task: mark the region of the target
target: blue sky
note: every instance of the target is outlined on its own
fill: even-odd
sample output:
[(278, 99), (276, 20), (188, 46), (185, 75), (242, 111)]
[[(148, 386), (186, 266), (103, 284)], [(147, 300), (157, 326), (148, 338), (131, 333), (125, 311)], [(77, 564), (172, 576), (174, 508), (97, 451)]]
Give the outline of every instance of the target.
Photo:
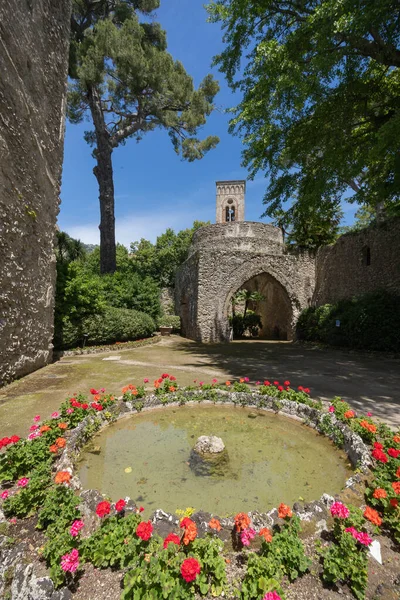
[[(218, 108), (210, 117), (199, 136), (216, 135), (220, 137), (220, 144), (201, 160), (193, 163), (184, 162), (175, 153), (165, 130), (151, 132), (138, 143), (133, 140), (113, 152), (117, 241), (127, 245), (143, 237), (152, 241), (169, 226), (177, 231), (191, 226), (194, 220), (215, 221), (215, 180), (247, 179), (247, 171), (241, 167), (242, 142), (240, 138), (227, 134), (229, 117), (223, 110), (237, 104), (239, 96), (233, 96), (220, 72), (211, 68), (212, 57), (223, 49), (220, 25), (207, 23), (207, 14), (203, 6), (203, 0), (162, 0), (155, 18), (167, 32), (168, 49), (174, 58), (181, 61), (197, 86), (206, 74), (212, 72), (222, 87), (215, 101)], [(99, 243), (99, 207), (97, 182), (92, 171), (94, 164), (90, 148), (83, 139), (84, 130), (91, 128), (89, 123), (74, 125), (67, 123), (66, 130), (60, 213), (58, 220), (61, 229), (86, 243)], [(264, 208), (261, 202), (268, 182), (260, 174), (255, 180), (247, 183), (245, 219), (259, 221)], [(344, 207), (346, 224), (352, 222), (356, 206), (348, 205)]]

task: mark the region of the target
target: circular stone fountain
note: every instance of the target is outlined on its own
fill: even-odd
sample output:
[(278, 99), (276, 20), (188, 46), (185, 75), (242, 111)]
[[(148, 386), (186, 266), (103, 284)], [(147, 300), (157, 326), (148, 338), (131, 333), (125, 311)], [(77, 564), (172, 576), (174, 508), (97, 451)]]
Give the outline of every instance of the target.
[(219, 437), (213, 435), (209, 436), (202, 435), (198, 438), (196, 443), (190, 454), (189, 464), (192, 471), (198, 476), (205, 476), (222, 477), (229, 474), (228, 469), (229, 458), (223, 440)]
[[(116, 500), (128, 496), (146, 507), (150, 512), (159, 508), (171, 513), (189, 506), (215, 514), (229, 514), (249, 510), (266, 511), (281, 503), (292, 504), (301, 496), (306, 502), (320, 497), (324, 493), (335, 495), (341, 490), (351, 473), (347, 455), (335, 448), (332, 442), (298, 421), (263, 410), (217, 405), (199, 405), (159, 408), (130, 416), (108, 426), (93, 438), (93, 444), (101, 449), (99, 454), (83, 452), (78, 470), (83, 487), (96, 489)], [(200, 435), (210, 431), (222, 440), (225, 447), (222, 452), (208, 453), (211, 462), (204, 461), (202, 456), (193, 450)], [(198, 476), (197, 463), (203, 469)]]

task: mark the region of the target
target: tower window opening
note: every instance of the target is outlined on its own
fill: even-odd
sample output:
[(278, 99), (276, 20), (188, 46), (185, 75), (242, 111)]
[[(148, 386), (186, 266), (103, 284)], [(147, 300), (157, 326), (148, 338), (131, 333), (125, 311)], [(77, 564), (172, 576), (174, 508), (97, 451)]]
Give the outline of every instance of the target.
[(225, 212), (225, 221), (228, 222), (234, 222), (235, 220), (235, 207), (231, 205), (230, 205), (226, 207)]

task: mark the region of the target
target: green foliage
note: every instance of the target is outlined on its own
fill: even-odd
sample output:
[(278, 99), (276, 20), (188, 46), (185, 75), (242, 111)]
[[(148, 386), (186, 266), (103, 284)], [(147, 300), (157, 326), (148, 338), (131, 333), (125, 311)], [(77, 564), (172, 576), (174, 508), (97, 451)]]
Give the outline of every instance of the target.
[[(398, 157), (398, 142), (400, 130), (400, 116), (398, 111), (400, 26), (397, 16), (397, 0), (359, 3), (355, 0), (330, 0), (295, 2), (247, 0), (216, 0), (208, 6), (211, 21), (221, 23), (224, 33), (225, 48), (215, 60), (232, 88), (241, 92), (242, 100), (233, 111), (230, 130), (240, 135), (245, 146), (243, 158), (252, 178), (260, 171), (270, 179), (264, 199), (267, 215), (284, 219), (290, 223), (290, 237), (303, 246), (314, 247), (335, 235), (340, 214), (340, 201), (351, 192), (351, 200), (372, 207), (382, 204), (389, 210), (399, 208), (400, 168)], [(283, 207), (286, 201), (290, 207), (286, 212)]]
[(277, 568), (277, 564), (275, 560), (251, 552), (248, 556), (247, 569), (241, 585), (241, 600), (258, 600), (268, 592), (276, 591), (281, 596), (282, 600), (285, 598), (283, 591), (280, 585), (280, 580), (282, 577), (282, 572)]
[(223, 542), (217, 538), (213, 537), (208, 537), (204, 538), (197, 538), (191, 545), (191, 552), (199, 561), (201, 565), (201, 572), (196, 581), (196, 585), (198, 585), (201, 595), (205, 595), (209, 593), (214, 597), (220, 597), (225, 587), (227, 581), (226, 574), (226, 564), (222, 554), (223, 546)]
[(152, 21), (140, 22), (138, 12), (150, 13), (159, 3), (155, 1), (133, 2), (120, 0), (112, 3), (98, 2), (105, 10), (97, 10), (80, 1), (74, 1), (72, 22), (78, 25), (71, 30), (70, 77), (67, 114), (72, 123), (80, 123), (90, 114), (95, 130), (85, 131), (84, 138), (94, 149), (93, 155), (97, 162), (94, 172), (99, 185), (101, 210), (101, 273), (115, 272), (114, 184), (112, 177), (112, 151), (132, 137), (138, 141), (148, 132), (160, 128), (167, 130), (175, 152), (189, 161), (200, 159), (219, 142), (217, 136), (209, 136), (203, 140), (197, 137), (198, 131), (203, 127), (214, 108), (213, 101), (219, 87), (211, 75), (207, 75), (195, 90), (191, 76), (186, 73), (182, 63), (175, 61), (167, 51), (166, 36), (160, 25)]
[(74, 325), (69, 321), (65, 321), (64, 326), (64, 347), (73, 346), (86, 335), (87, 345), (96, 345), (121, 341), (133, 340), (148, 337), (155, 331), (155, 324), (152, 318), (148, 314), (132, 310), (107, 307), (102, 314), (94, 314), (82, 320), (79, 325)]
[[(297, 334), (299, 339), (325, 343), (339, 346), (372, 350), (400, 352), (400, 338), (398, 334), (400, 327), (400, 300), (398, 296), (386, 291), (379, 291), (350, 299), (341, 300), (334, 304), (307, 308), (301, 314), (297, 323)], [(340, 320), (340, 327), (336, 326), (336, 320)]]
[(277, 399), (288, 400), (296, 402), (307, 405), (313, 408), (319, 409), (322, 407), (322, 403), (319, 401), (313, 401), (306, 392), (302, 391), (298, 391), (291, 388), (279, 390), (278, 386), (272, 385), (268, 382), (260, 387), (258, 392), (262, 395), (265, 395), (271, 397), (276, 397)]
[(167, 548), (159, 551), (155, 554), (151, 554), (142, 560), (139, 565), (127, 573), (124, 579), (124, 589), (120, 600), (156, 600), (160, 599), (177, 600), (194, 600), (195, 596), (195, 588), (194, 584), (187, 584), (182, 578), (180, 572), (180, 568), (185, 557), (185, 553), (178, 551), (176, 544), (169, 544)]
[(172, 327), (174, 332), (178, 332), (180, 330), (181, 324), (180, 317), (176, 315), (167, 315), (163, 314), (158, 320), (159, 324), (159, 327)]
[(368, 561), (366, 548), (361, 548), (351, 534), (345, 532), (342, 527), (340, 532), (334, 543), (328, 549), (323, 552), (323, 572), (322, 577), (325, 582), (330, 584), (342, 582), (348, 584), (355, 597), (359, 600), (364, 600), (368, 577), (367, 568)]
[(313, 203), (311, 202), (295, 203), (286, 211), (281, 208), (273, 209), (267, 212), (273, 219), (273, 224), (281, 228), (284, 234), (284, 241), (291, 247), (302, 250), (307, 249), (313, 251), (319, 247), (324, 245), (328, 245), (335, 242), (340, 232), (339, 227), (343, 214), (338, 201), (332, 203), (331, 199), (320, 198)]
[(60, 434), (60, 430), (54, 429), (37, 438), (30, 440), (21, 440), (7, 449), (7, 452), (0, 455), (0, 482), (10, 480), (14, 481), (18, 478), (28, 476), (40, 464), (48, 461), (51, 457), (49, 447)]
[[(224, 589), (226, 582), (226, 575), (225, 562), (221, 554), (223, 543), (218, 539), (208, 537), (204, 539), (197, 539), (191, 544), (190, 551), (186, 548), (184, 552), (174, 544), (169, 544), (166, 549), (161, 549), (158, 539), (153, 539), (150, 548), (139, 564), (125, 576), (124, 589), (121, 600), (154, 600), (158, 599), (179, 600), (193, 600), (197, 595), (204, 596), (210, 593), (214, 597), (220, 596)], [(193, 583), (186, 583), (182, 577), (180, 569), (183, 561), (188, 557), (187, 553), (201, 564), (201, 571)]]
[(155, 394), (158, 395), (170, 394), (175, 392), (179, 387), (175, 377), (167, 374), (163, 374), (159, 379), (154, 382), (155, 388)]
[(135, 533), (137, 526), (141, 520), (139, 514), (131, 514), (125, 517), (118, 515), (103, 519), (99, 528), (89, 537), (84, 539), (81, 545), (81, 553), (83, 560), (90, 561), (97, 567), (105, 568), (110, 567), (124, 568), (136, 560), (139, 555), (143, 550), (143, 542)]
[(45, 559), (50, 570), (50, 575), (56, 587), (62, 586), (65, 582), (66, 574), (61, 568), (61, 557), (70, 552), (72, 549), (77, 547), (78, 543), (77, 539), (71, 536), (69, 530), (66, 530), (55, 533), (51, 533), (48, 537), (47, 542), (44, 547), (42, 554)]
[(68, 263), (63, 260), (57, 262), (56, 300), (55, 305), (55, 328), (54, 343), (57, 348), (74, 346), (82, 341), (80, 327), (84, 319), (94, 314), (102, 314), (106, 306), (102, 293), (99, 277), (88, 276), (83, 270), (81, 264), (76, 261)]
[(47, 489), (51, 482), (50, 465), (51, 460), (41, 463), (31, 472), (28, 484), (13, 495), (8, 497), (4, 502), (2, 509), (7, 517), (14, 517), (22, 518), (32, 514), (42, 505), (46, 497)]
[(302, 575), (309, 569), (311, 562), (306, 556), (304, 552), (304, 547), (299, 537), (300, 527), (300, 520), (298, 516), (294, 516), (289, 519), (285, 520), (278, 533), (274, 533), (271, 542), (263, 541), (260, 554), (269, 559), (276, 562), (276, 573), (282, 573), (288, 577), (290, 581), (294, 581), (298, 577)]
[(202, 227), (209, 224), (209, 222), (195, 221), (192, 227), (175, 233), (170, 227), (162, 234), (158, 236), (155, 244), (142, 238), (139, 242), (133, 242), (131, 245), (132, 258), (135, 268), (142, 277), (150, 277), (161, 287), (174, 287), (175, 283), (175, 276), (178, 269), (187, 258), (189, 249), (195, 232)]
[(57, 485), (49, 490), (38, 516), (37, 529), (46, 529), (50, 531), (52, 536), (55, 532), (63, 532), (67, 526), (72, 524), (73, 521), (79, 518), (79, 512), (77, 508), (79, 504), (79, 499), (71, 489), (63, 485)]
[(247, 332), (251, 335), (257, 335), (258, 331), (262, 326), (262, 324), (260, 316), (249, 310), (246, 315), (244, 315), (237, 313), (229, 317), (229, 322), (233, 330), (234, 337), (241, 337)]

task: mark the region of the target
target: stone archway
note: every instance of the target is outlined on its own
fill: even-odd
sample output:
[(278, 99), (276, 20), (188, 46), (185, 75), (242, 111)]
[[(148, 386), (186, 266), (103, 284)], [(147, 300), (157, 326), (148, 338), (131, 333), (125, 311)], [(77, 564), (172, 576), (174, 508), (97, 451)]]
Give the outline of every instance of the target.
[[(264, 272), (250, 278), (241, 285), (240, 290), (246, 290), (250, 292), (258, 292), (262, 298), (255, 302), (250, 300), (248, 304), (248, 309), (253, 310), (260, 316), (262, 325), (258, 336), (265, 339), (288, 340), (293, 339), (292, 317), (293, 309), (287, 292), (283, 285), (268, 273)], [(226, 301), (226, 319), (229, 318), (232, 296)]]
[(289, 340), (293, 339), (295, 324), (304, 303), (299, 295), (298, 279), (295, 275), (296, 267), (293, 263), (293, 257), (283, 256), (258, 256), (249, 261), (244, 261), (239, 267), (232, 271), (221, 286), (220, 293), (220, 301), (217, 305), (217, 317), (215, 321), (218, 325), (219, 332), (224, 331), (224, 339), (229, 339), (229, 330), (228, 315), (231, 298), (236, 291), (243, 288), (259, 291), (265, 298), (261, 305), (264, 320), (261, 335), (269, 339), (284, 339)]
[(188, 337), (203, 342), (222, 342), (230, 340), (230, 329), (227, 316), (229, 303), (233, 294), (246, 284), (253, 289), (262, 288), (266, 297), (264, 312), (265, 327), (263, 332), (266, 337), (292, 339), (297, 318), (302, 309), (306, 307), (314, 289), (314, 277), (315, 271), (314, 258), (306, 253), (288, 254), (282, 240), (282, 234), (280, 230), (268, 224), (242, 222), (211, 225), (201, 228), (194, 237), (188, 259), (179, 270), (176, 281), (176, 298), (186, 297), (187, 301), (176, 305), (182, 320), (183, 330)]

